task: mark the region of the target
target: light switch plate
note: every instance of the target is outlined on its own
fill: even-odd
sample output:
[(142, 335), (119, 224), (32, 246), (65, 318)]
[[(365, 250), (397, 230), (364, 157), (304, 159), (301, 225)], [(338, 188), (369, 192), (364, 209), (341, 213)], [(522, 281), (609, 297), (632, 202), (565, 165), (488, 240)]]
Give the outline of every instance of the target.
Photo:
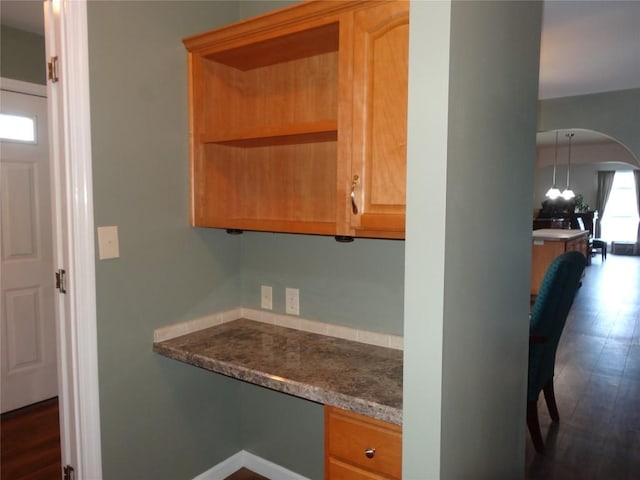
[(119, 258), (119, 251), (118, 228), (117, 226), (104, 226), (97, 228), (99, 257), (100, 260)]

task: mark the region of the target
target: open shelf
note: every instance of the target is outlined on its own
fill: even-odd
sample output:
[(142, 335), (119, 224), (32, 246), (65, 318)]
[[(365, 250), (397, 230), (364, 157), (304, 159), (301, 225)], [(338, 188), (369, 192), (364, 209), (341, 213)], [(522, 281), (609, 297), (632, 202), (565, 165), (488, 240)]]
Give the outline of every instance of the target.
[(201, 157), (197, 167), (200, 173), (194, 180), (195, 225), (251, 230), (313, 232), (314, 225), (323, 233), (331, 234), (335, 233), (336, 191), (335, 187), (337, 142), (318, 142), (266, 146), (251, 148), (239, 148), (218, 143), (207, 143), (202, 146)]
[(206, 55), (206, 59), (244, 71), (322, 54), (338, 51), (339, 41), (339, 24), (336, 22), (310, 29), (304, 30), (231, 49), (221, 51)]

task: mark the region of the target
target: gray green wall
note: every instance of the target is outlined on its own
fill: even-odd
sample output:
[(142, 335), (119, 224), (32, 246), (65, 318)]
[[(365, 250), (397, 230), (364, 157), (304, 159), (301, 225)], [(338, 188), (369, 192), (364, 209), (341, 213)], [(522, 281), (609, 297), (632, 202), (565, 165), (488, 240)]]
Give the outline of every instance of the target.
[[(446, 200), (449, 71), (449, 46), (451, 21), (450, 2), (413, 2), (410, 13), (409, 87), (407, 163), (407, 212), (405, 258), (403, 429), (403, 473), (407, 479), (440, 479), (443, 344), (443, 324), (444, 304)], [(428, 48), (434, 44), (439, 48)]]
[(324, 480), (324, 411), (322, 405), (253, 385), (242, 383), (239, 390), (239, 405), (241, 409), (240, 421), (238, 427), (241, 432), (242, 448), (247, 451), (298, 473), (312, 480)]
[(535, 141), (542, 6), (540, 2), (497, 2), (453, 2), (449, 107), (449, 148), (447, 164), (447, 192), (445, 274), (445, 302), (443, 356), (442, 463), (441, 478), (516, 478), (523, 473), (526, 430), (524, 423), (528, 352), (531, 224), (526, 215), (531, 209), (532, 181), (536, 154)]
[(287, 7), (300, 2), (301, 0), (237, 0), (239, 7), (240, 18), (247, 18), (255, 16), (278, 9)]
[[(618, 91), (543, 100), (539, 101), (538, 131), (557, 129), (584, 128), (601, 132), (623, 143), (640, 160), (640, 88)], [(630, 170), (632, 166), (624, 164), (602, 164), (579, 165), (572, 162), (571, 175), (572, 188), (577, 193), (582, 193), (589, 204), (594, 208), (597, 189), (597, 170)], [(534, 207), (539, 208), (547, 189), (549, 188), (552, 176), (552, 167), (536, 169), (535, 176)], [(559, 172), (566, 172), (563, 165)]]
[(242, 277), (243, 305), (255, 308), (260, 308), (260, 284), (273, 286), (274, 312), (285, 313), (285, 287), (300, 288), (300, 313), (302, 317), (395, 335), (403, 335), (404, 241), (357, 239), (352, 243), (338, 243), (331, 237), (244, 232), (242, 240)]
[(640, 159), (640, 116), (639, 112), (640, 98), (640, 89), (631, 89), (626, 90), (544, 100), (539, 102), (538, 131), (572, 128), (581, 128), (594, 130), (609, 135), (625, 145)]
[(193, 229), (189, 225), (188, 135), (186, 57), (181, 38), (237, 19), (237, 8), (233, 2), (113, 2), (89, 1), (88, 16), (95, 226), (118, 225), (121, 258), (96, 262), (98, 347), (103, 471), (105, 479), (191, 479), (241, 449), (239, 382), (160, 357), (150, 351), (154, 328), (240, 305), (240, 249), (235, 239), (220, 231)]
[(16, 80), (44, 85), (46, 82), (46, 59), (44, 37), (42, 36), (3, 25), (0, 28), (0, 76)]
[(530, 262), (530, 215), (535, 154), (536, 106), (542, 4), (534, 2), (452, 2), (450, 13), (443, 3), (413, 2), (411, 15), (408, 203), (405, 292), (404, 478), (414, 479), (439, 478), (522, 478), (524, 473), (525, 426), (524, 415), (527, 360)]
[[(576, 194), (582, 194), (590, 209), (594, 209), (596, 205), (597, 189), (597, 172), (601, 170), (622, 170), (627, 171), (634, 168), (630, 165), (625, 163), (615, 162), (582, 164), (574, 165), (572, 161), (570, 176), (570, 181), (571, 187)], [(551, 185), (553, 176), (553, 167), (545, 167), (543, 168), (536, 168), (534, 184), (534, 208), (541, 208), (542, 202), (546, 199), (545, 194)], [(557, 183), (563, 187), (566, 177), (566, 165), (559, 165), (557, 170), (556, 177), (563, 180)]]

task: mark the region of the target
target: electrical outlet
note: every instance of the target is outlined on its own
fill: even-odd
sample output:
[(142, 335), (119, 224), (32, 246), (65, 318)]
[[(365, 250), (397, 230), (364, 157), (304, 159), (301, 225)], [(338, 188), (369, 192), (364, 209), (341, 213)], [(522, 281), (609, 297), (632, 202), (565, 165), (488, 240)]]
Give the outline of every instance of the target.
[(299, 289), (295, 288), (285, 288), (285, 297), (286, 313), (293, 315), (300, 315), (299, 302)]
[(261, 308), (266, 309), (272, 310), (273, 306), (272, 301), (272, 287), (263, 285), (261, 288)]

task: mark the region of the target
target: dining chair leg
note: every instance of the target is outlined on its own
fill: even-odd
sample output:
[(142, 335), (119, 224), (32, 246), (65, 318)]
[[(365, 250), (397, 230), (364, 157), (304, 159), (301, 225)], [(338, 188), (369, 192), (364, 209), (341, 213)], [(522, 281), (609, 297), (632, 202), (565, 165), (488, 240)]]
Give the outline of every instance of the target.
[(544, 446), (541, 433), (538, 419), (537, 402), (533, 401), (527, 401), (527, 424), (530, 435), (535, 448), (537, 452), (541, 454), (544, 453)]
[(544, 397), (548, 408), (551, 419), (555, 422), (559, 422), (559, 414), (556, 402), (555, 397), (553, 382), (553, 378), (551, 378), (545, 385), (543, 388)]

